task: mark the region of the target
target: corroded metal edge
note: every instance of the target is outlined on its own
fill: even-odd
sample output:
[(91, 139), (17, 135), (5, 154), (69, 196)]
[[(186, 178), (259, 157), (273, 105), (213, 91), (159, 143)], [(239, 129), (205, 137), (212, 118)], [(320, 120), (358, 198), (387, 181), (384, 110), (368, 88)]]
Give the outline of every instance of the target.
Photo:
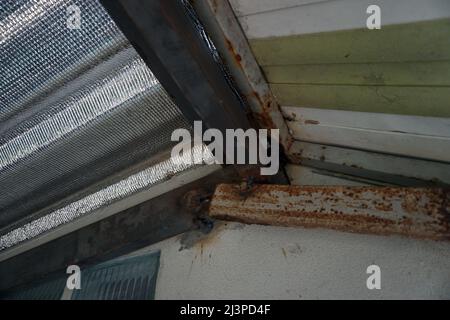
[(278, 104), (269, 87), (252, 52), (247, 40), (231, 7), (227, 0), (221, 1), (212, 0), (202, 1), (196, 1), (190, 0), (210, 36), (221, 55), (235, 81), (250, 107), (254, 118), (260, 127), (269, 129), (276, 128), (280, 129), (280, 142), (286, 153), (289, 150), (293, 141)]

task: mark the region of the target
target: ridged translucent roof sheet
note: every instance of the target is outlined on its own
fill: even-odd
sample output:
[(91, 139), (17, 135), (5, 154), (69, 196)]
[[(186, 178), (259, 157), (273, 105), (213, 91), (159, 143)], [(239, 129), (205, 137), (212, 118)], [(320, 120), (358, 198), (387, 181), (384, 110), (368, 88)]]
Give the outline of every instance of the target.
[[(157, 169), (145, 169), (141, 165), (157, 154), (173, 145), (169, 138), (175, 128), (191, 128), (186, 120), (161, 85), (102, 7), (98, 1), (73, 0), (19, 1), (0, 0), (0, 249), (7, 248), (91, 211), (160, 181), (169, 172), (177, 172), (189, 168), (166, 162)], [(67, 28), (68, 8), (71, 4), (80, 7), (81, 23), (79, 30)], [(40, 214), (36, 221), (30, 221), (30, 215)], [(61, 203), (60, 208), (53, 209), (54, 203)], [(70, 196), (72, 202), (64, 201)], [(53, 211), (47, 213), (49, 206)]]

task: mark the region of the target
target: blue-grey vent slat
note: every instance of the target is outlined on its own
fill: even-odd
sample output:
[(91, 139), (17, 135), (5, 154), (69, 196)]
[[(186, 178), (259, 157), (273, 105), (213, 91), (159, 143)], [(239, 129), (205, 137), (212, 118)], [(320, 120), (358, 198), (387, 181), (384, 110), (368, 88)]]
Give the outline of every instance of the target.
[(39, 281), (20, 288), (11, 290), (0, 294), (0, 299), (5, 300), (59, 300), (63, 293), (66, 283), (66, 276), (60, 276), (57, 278), (53, 278), (49, 281), (48, 279)]
[(116, 259), (81, 270), (81, 289), (73, 291), (72, 300), (149, 300), (154, 299), (157, 275), (159, 266), (160, 251), (133, 257)]

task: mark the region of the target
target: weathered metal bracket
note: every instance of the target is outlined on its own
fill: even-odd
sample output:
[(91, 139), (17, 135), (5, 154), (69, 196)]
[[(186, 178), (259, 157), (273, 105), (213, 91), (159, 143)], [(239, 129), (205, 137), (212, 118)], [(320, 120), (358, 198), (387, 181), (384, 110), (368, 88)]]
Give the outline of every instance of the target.
[(216, 189), (209, 208), (209, 215), (214, 218), (256, 224), (286, 226), (291, 227), (295, 226), (313, 228), (326, 228), (350, 232), (386, 235), (394, 234), (418, 238), (438, 240), (450, 240), (450, 191), (442, 188), (402, 188), (380, 187), (342, 187), (332, 186), (328, 187), (275, 185), (255, 185), (250, 189), (244, 188), (240, 185), (226, 184), (220, 184)]

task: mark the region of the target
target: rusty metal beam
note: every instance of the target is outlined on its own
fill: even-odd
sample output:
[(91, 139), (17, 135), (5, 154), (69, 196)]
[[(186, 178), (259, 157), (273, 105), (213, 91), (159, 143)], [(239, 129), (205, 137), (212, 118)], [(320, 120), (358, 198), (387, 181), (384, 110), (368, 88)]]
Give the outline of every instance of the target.
[(241, 185), (229, 184), (222, 184), (217, 186), (210, 205), (209, 214), (213, 218), (265, 225), (292, 226), (319, 228), (328, 228), (342, 231), (386, 235), (394, 234), (418, 238), (438, 240), (450, 240), (450, 191), (442, 188), (401, 188), (379, 187), (339, 187), (271, 185), (256, 185), (249, 189), (244, 189)]

